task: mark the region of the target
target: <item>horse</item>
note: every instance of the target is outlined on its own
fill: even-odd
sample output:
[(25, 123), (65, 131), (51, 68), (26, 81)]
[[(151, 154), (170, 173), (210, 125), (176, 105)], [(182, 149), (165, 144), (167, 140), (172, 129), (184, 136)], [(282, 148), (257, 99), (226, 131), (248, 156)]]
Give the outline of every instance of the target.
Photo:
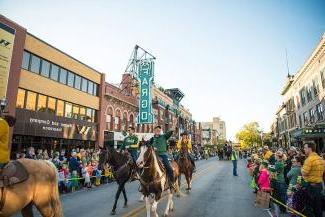
[(5, 195), (2, 210), (0, 210), (0, 217), (7, 217), (12, 216), (20, 210), (23, 217), (33, 217), (33, 206), (34, 204), (43, 217), (63, 217), (63, 214), (59, 196), (58, 185), (57, 170), (53, 163), (48, 161), (27, 159), (26, 158), (17, 160), (26, 168), (28, 175), (28, 180), (6, 187), (1, 190), (2, 194)]
[(182, 145), (177, 161), (180, 170), (179, 179), (178, 177), (179, 185), (180, 187), (181, 183), (181, 174), (184, 174), (186, 179), (187, 185), (187, 191), (190, 191), (192, 186), (192, 177), (194, 169), (194, 167), (192, 163), (189, 158), (189, 155), (187, 147), (184, 145)]
[[(179, 171), (178, 165), (174, 160), (172, 163), (173, 173), (176, 178), (172, 184), (172, 186), (176, 186), (175, 188), (168, 185), (168, 179), (166, 171), (161, 162), (158, 158), (153, 147), (151, 146), (143, 145), (140, 149), (140, 153), (139, 157), (137, 161), (137, 166), (143, 169), (139, 179), (141, 187), (141, 191), (145, 198), (146, 205), (147, 217), (150, 217), (151, 211), (153, 212), (155, 217), (158, 217), (157, 211), (158, 201), (161, 199), (163, 191), (168, 191), (168, 199), (166, 208), (163, 216), (168, 216), (169, 211), (173, 211), (174, 207), (173, 196), (173, 191), (179, 191), (178, 181)], [(151, 194), (153, 197), (153, 201), (151, 204), (149, 197)]]
[(111, 213), (111, 215), (115, 215), (116, 213), (117, 202), (122, 191), (124, 198), (124, 208), (128, 207), (127, 206), (128, 198), (127, 200), (127, 195), (125, 189), (125, 184), (130, 180), (133, 167), (134, 167), (132, 158), (116, 151), (113, 147), (109, 146), (107, 146), (107, 148), (101, 150), (99, 157), (99, 169), (103, 168), (104, 164), (107, 163), (112, 167), (113, 171), (113, 176), (115, 180), (118, 185), (118, 188), (115, 196), (115, 200)]

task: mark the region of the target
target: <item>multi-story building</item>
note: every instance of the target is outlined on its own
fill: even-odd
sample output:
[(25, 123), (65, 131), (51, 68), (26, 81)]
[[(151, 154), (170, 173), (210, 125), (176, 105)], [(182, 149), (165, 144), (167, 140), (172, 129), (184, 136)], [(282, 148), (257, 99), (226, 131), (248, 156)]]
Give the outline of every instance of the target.
[(201, 122), (203, 135), (202, 133), (202, 139), (204, 144), (214, 144), (218, 142), (219, 141), (225, 141), (226, 139), (226, 125), (224, 121), (223, 121), (218, 117), (214, 117), (212, 121), (213, 122)]
[(324, 149), (325, 127), (324, 109), (325, 85), (325, 34), (323, 34), (322, 38), (312, 53), (303, 65), (294, 76), (289, 75), (286, 83), (282, 91), (283, 103), (277, 112), (277, 122), (279, 133), (279, 143), (287, 146), (295, 143), (299, 144), (302, 140), (311, 139), (315, 140), (319, 149)]
[(15, 127), (11, 130), (11, 134), (13, 150), (24, 148), (30, 146), (47, 148), (62, 147), (85, 146), (101, 144), (103, 138), (99, 137), (97, 133), (100, 127), (98, 124), (101, 116), (101, 108), (100, 99), (103, 88), (102, 83), (105, 79), (104, 75), (60, 50), (29, 33), (24, 28), (4, 17), (0, 16), (1, 31), (11, 31), (14, 36), (12, 55), (10, 69), (4, 73), (9, 73), (7, 91), (5, 97), (8, 101), (8, 112), (18, 118)]

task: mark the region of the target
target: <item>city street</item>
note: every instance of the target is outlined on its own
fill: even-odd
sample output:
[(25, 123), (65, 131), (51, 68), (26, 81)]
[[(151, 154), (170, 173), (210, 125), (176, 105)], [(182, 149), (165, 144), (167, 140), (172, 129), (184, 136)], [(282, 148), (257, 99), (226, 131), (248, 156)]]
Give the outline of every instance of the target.
[[(187, 194), (182, 185), (182, 193), (180, 198), (174, 197), (175, 207), (175, 211), (171, 213), (171, 216), (196, 216), (245, 217), (263, 217), (269, 216), (267, 212), (254, 206), (254, 195), (248, 187), (248, 182), (249, 178), (245, 169), (245, 160), (239, 161), (239, 177), (232, 177), (232, 166), (231, 161), (219, 161), (215, 158), (211, 158), (207, 161), (203, 160), (197, 162), (197, 172), (194, 177), (192, 192)], [(114, 182), (88, 191), (81, 191), (69, 194), (63, 195), (62, 200), (65, 217), (89, 217), (93, 216), (100, 217), (109, 216), (117, 186)], [(129, 202), (128, 208), (123, 208), (123, 197), (120, 198), (116, 216), (145, 216), (145, 208), (144, 203), (138, 201), (140, 194), (138, 191), (138, 181), (127, 185), (127, 191)], [(158, 214), (161, 216), (166, 205), (166, 199), (163, 199), (163, 202), (158, 204)]]

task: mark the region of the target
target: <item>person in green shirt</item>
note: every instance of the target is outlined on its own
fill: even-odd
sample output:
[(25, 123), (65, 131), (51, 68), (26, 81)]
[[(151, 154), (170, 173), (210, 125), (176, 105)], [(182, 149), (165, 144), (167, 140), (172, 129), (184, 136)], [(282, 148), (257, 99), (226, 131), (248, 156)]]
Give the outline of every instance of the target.
[(173, 130), (169, 131), (164, 134), (162, 134), (161, 126), (156, 126), (154, 129), (154, 136), (149, 140), (149, 144), (153, 146), (155, 149), (157, 154), (162, 160), (162, 162), (165, 168), (166, 168), (167, 174), (171, 182), (173, 182), (174, 181), (173, 170), (171, 165), (168, 159), (167, 146), (167, 140), (172, 136), (173, 132)]
[(129, 135), (125, 138), (123, 143), (121, 147), (121, 150), (127, 150), (130, 154), (131, 155), (134, 162), (136, 162), (137, 158), (138, 158), (138, 154), (139, 144), (138, 137), (134, 134), (135, 130), (135, 128), (133, 127), (129, 127), (128, 130)]
[(232, 149), (231, 159), (233, 164), (233, 176), (238, 176), (237, 169), (238, 153), (238, 152), (235, 147)]

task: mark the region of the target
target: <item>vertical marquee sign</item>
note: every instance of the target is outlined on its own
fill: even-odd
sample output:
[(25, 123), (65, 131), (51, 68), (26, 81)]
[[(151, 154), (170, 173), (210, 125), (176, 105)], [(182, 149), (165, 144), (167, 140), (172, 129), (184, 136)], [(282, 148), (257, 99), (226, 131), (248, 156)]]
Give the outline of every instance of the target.
[(2, 23), (0, 23), (0, 99), (6, 98), (9, 74), (13, 49), (15, 33), (15, 30), (8, 26)]
[(151, 88), (154, 76), (154, 62), (150, 60), (141, 60), (138, 64), (138, 77), (140, 85), (139, 109), (139, 113), (137, 118), (137, 122), (140, 124), (149, 123), (153, 123), (154, 119), (153, 111), (152, 106), (152, 93)]

